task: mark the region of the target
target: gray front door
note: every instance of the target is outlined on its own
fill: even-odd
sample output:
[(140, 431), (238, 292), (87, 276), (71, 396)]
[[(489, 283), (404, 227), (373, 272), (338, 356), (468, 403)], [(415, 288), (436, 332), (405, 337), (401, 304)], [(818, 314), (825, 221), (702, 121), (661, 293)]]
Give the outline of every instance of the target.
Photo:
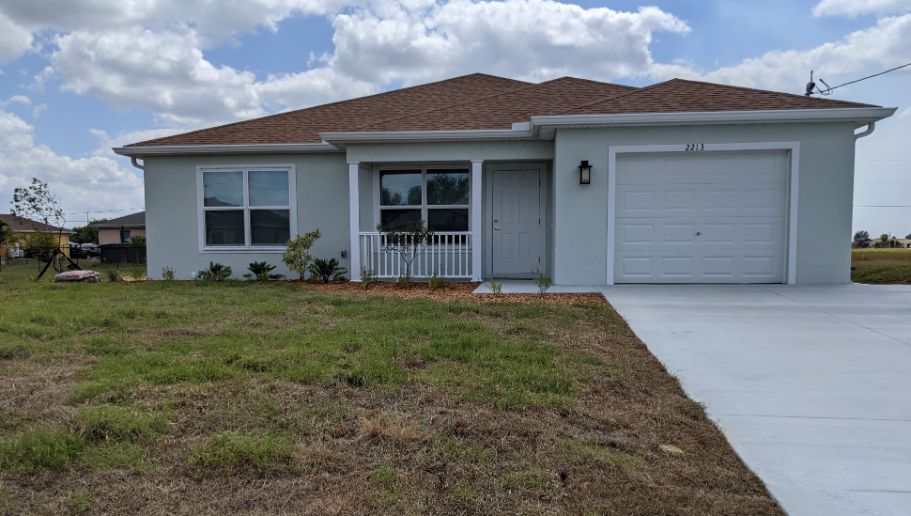
[(492, 226), (491, 230), (492, 246), (492, 276), (497, 277), (532, 277), (535, 270), (543, 270), (543, 232), (541, 204), (541, 171), (537, 168), (521, 169), (494, 170), (492, 174)]

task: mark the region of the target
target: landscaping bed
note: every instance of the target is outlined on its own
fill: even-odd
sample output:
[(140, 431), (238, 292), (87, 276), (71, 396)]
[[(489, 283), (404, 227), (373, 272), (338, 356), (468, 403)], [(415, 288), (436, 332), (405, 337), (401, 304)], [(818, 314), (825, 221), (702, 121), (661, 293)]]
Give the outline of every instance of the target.
[(185, 514), (415, 514), (584, 513), (601, 514), (782, 514), (759, 480), (743, 465), (722, 435), (600, 296), (473, 296), (473, 285), (454, 283), (435, 291), (423, 286), (400, 289), (377, 282), (365, 290), (356, 285), (283, 282), (159, 282), (68, 284), (30, 281), (23, 270), (3, 270), (0, 287), (14, 294), (0, 298), (0, 513)]

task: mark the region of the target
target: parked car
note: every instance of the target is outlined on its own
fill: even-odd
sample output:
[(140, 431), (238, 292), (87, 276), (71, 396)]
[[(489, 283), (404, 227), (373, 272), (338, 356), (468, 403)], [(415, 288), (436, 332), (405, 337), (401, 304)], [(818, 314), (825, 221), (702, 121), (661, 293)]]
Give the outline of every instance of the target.
[(100, 256), (100, 250), (97, 244), (91, 243), (87, 243), (79, 244), (71, 242), (69, 245), (70, 249), (70, 256), (75, 259), (84, 259), (96, 257)]

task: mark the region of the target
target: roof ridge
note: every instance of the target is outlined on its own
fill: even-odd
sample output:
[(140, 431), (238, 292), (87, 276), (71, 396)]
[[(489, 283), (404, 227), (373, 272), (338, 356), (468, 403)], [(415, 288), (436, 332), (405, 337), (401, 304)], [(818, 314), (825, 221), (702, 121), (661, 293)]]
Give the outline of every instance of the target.
[(664, 81), (639, 88), (629, 92), (612, 97), (582, 104), (567, 110), (560, 114), (567, 114), (586, 107), (589, 106), (606, 102), (611, 102), (638, 93), (651, 90), (663, 85), (668, 84), (679, 79), (671, 79)]
[(206, 127), (176, 134), (128, 144), (127, 147), (138, 146), (178, 136), (187, 136), (215, 129), (221, 129), (251, 122), (270, 119), (288, 115), (294, 113), (337, 105), (352, 101), (368, 99), (448, 82), (475, 76), (481, 76), (526, 84), (531, 87), (534, 83), (478, 72), (439, 80), (372, 94), (364, 96), (355, 97), (277, 113), (237, 121), (219, 125)]
[[(675, 78), (670, 81), (675, 81), (696, 84), (700, 84), (712, 86), (717, 86), (731, 88), (743, 91), (748, 91), (768, 93), (793, 97), (803, 99), (811, 99), (829, 102), (849, 102), (859, 104), (864, 104), (850, 101), (835, 99), (829, 99), (820, 97), (816, 97), (781, 91), (750, 87), (730, 84), (718, 83), (696, 80), (679, 78)], [(866, 104), (872, 106), (874, 105)]]
[[(427, 114), (465, 105), (488, 100), (499, 96), (516, 93), (537, 87), (569, 79), (589, 82), (606, 85), (632, 88), (637, 91), (636, 87), (607, 83), (585, 79), (581, 79), (569, 76), (563, 76), (538, 83), (531, 83), (525, 86), (460, 102), (439, 107), (410, 113), (386, 119), (376, 120), (353, 129), (355, 131), (368, 127), (404, 119), (423, 114)], [(607, 98), (601, 98), (598, 102), (604, 101), (613, 98), (605, 95)]]
[[(650, 91), (663, 86), (678, 83), (695, 84), (721, 88), (730, 88), (745, 92), (756, 92), (774, 95), (786, 96), (792, 98), (804, 100), (808, 98), (807, 96), (785, 92), (718, 83), (677, 78), (673, 78), (668, 80), (657, 83), (638, 89), (634, 91), (604, 100), (583, 104), (566, 111), (560, 114), (569, 114), (593, 105), (602, 104), (610, 105), (626, 97), (633, 95)], [(825, 99), (814, 97), (808, 97), (814, 101), (819, 101), (837, 103), (851, 103), (874, 107), (873, 105), (833, 99)]]

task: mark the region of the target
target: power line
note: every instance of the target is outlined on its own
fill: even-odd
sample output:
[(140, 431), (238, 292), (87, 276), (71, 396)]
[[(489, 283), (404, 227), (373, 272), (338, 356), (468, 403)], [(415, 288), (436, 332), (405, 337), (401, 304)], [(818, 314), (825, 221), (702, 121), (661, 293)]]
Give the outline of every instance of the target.
[(887, 70), (834, 86), (829, 86), (822, 78), (818, 79), (826, 86), (826, 89), (819, 89), (813, 80), (813, 71), (811, 71), (811, 77), (806, 89), (806, 95), (809, 96), (815, 93), (826, 96), (831, 94), (833, 90), (879, 76), (901, 69), (911, 66), (911, 62), (894, 67)]

